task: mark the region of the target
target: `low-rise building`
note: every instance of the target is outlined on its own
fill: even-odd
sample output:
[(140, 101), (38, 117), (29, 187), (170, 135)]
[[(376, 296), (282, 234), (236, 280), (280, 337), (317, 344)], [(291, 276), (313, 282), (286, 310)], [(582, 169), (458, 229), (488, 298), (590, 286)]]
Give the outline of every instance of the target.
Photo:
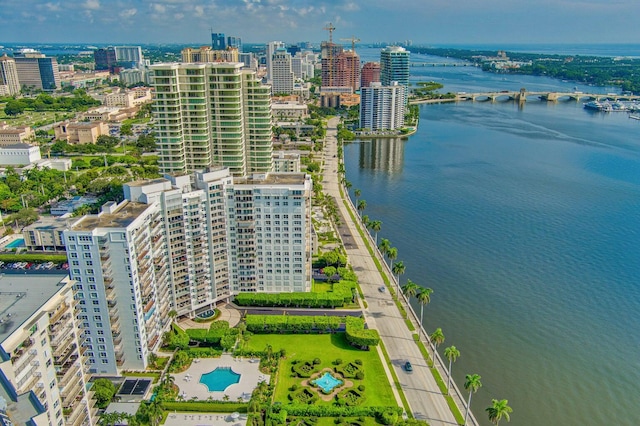
[(0, 146), (0, 165), (7, 166), (26, 166), (41, 160), (40, 147), (23, 143), (16, 144)]
[(56, 216), (60, 216), (64, 215), (68, 213), (72, 213), (79, 208), (86, 205), (94, 204), (99, 200), (95, 197), (87, 196), (76, 196), (69, 200), (61, 201), (51, 206), (51, 215)]
[(91, 392), (87, 390), (88, 369), (84, 355), (84, 343), (89, 337), (97, 340), (97, 336), (86, 336), (78, 329), (82, 321), (89, 321), (88, 305), (76, 308), (77, 302), (74, 298), (73, 287), (75, 283), (68, 278), (54, 275), (29, 276), (4, 274), (0, 278), (0, 395), (8, 404), (4, 415), (11, 423), (2, 420), (2, 424), (47, 426), (56, 425), (97, 425), (97, 408)]
[(30, 126), (18, 126), (12, 127), (4, 123), (0, 123), (0, 146), (15, 145), (15, 144), (32, 143), (35, 139), (35, 133)]
[(284, 102), (276, 102), (272, 103), (272, 112), (275, 119), (280, 121), (284, 120), (289, 121), (308, 117), (308, 108), (306, 104), (295, 102), (288, 101)]
[(105, 95), (103, 103), (108, 107), (122, 107), (129, 108), (143, 104), (152, 100), (152, 93), (151, 88), (139, 88), (128, 90), (121, 90)]
[(72, 144), (79, 144), (96, 143), (98, 137), (102, 135), (109, 135), (109, 129), (106, 123), (99, 121), (94, 121), (92, 122), (78, 122), (72, 123), (64, 122), (54, 128), (55, 137), (59, 140), (65, 140)]
[(36, 222), (23, 228), (22, 235), (23, 233), (25, 247), (30, 251), (65, 251), (64, 238), (63, 233), (68, 225), (66, 220), (55, 217), (51, 217), (43, 216)]
[(273, 157), (273, 170), (275, 173), (292, 172), (296, 173), (300, 172), (300, 154), (298, 153), (283, 151), (275, 151)]
[(97, 108), (93, 109), (86, 112), (82, 115), (85, 120), (94, 121), (102, 121), (106, 122), (113, 121), (122, 121), (126, 119), (134, 116), (139, 109), (136, 107), (125, 108), (115, 107), (108, 107), (104, 106)]

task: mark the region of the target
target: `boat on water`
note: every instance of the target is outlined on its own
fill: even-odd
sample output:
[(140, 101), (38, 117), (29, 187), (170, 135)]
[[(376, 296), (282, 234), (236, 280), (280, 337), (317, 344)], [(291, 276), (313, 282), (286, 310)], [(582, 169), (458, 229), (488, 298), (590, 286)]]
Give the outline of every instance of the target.
[(640, 116), (638, 115), (634, 115), (630, 114), (629, 117), (630, 118), (636, 120), (640, 120)]
[(602, 110), (602, 105), (600, 102), (596, 101), (590, 101), (583, 104), (583, 105), (585, 109), (590, 109), (600, 111)]

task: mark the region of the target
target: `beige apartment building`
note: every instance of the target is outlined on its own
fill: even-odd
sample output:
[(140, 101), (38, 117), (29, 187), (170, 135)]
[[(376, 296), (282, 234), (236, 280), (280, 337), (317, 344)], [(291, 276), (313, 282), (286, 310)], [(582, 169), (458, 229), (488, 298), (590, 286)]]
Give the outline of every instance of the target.
[(21, 126), (11, 127), (5, 123), (0, 123), (0, 146), (6, 146), (19, 144), (32, 143), (35, 141), (35, 133), (30, 126)]
[(65, 122), (54, 128), (55, 137), (59, 140), (65, 140), (71, 144), (81, 144), (96, 143), (99, 136), (109, 134), (109, 130), (106, 123), (99, 121), (92, 122), (79, 122), (71, 123)]

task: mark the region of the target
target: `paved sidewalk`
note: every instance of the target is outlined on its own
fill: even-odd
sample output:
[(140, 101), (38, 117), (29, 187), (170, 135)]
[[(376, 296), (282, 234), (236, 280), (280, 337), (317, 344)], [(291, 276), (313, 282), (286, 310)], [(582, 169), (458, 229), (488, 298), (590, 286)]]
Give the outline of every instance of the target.
[[(223, 320), (228, 321), (230, 327), (234, 327), (240, 322), (242, 315), (240, 311), (233, 306), (225, 303), (216, 307), (220, 312), (220, 315), (215, 320)], [(178, 325), (184, 329), (191, 328), (196, 328), (207, 329), (211, 326), (211, 322), (196, 322), (189, 318), (183, 318), (178, 321)]]

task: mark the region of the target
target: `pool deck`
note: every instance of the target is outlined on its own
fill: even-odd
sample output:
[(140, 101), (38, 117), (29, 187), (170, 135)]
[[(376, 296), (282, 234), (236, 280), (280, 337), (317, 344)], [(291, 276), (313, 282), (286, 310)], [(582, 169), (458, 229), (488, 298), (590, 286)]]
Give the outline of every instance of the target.
[(183, 413), (178, 412), (169, 414), (163, 426), (202, 426), (206, 425), (215, 426), (243, 426), (247, 424), (247, 414), (241, 414), (237, 417), (230, 415), (232, 414), (216, 413), (211, 414), (195, 413)]
[[(213, 400), (223, 400), (226, 394), (230, 401), (238, 401), (241, 397), (244, 402), (249, 400), (253, 391), (261, 381), (269, 382), (271, 376), (259, 372), (259, 359), (243, 358), (234, 358), (230, 355), (225, 354), (218, 358), (204, 358), (194, 359), (189, 369), (182, 373), (173, 374), (175, 381), (174, 383), (179, 387), (179, 393), (186, 401), (195, 398), (205, 401), (211, 397)], [(239, 382), (231, 385), (224, 391), (216, 391), (210, 392), (207, 386), (199, 382), (202, 374), (208, 373), (218, 367), (231, 367), (232, 371), (241, 375)]]

